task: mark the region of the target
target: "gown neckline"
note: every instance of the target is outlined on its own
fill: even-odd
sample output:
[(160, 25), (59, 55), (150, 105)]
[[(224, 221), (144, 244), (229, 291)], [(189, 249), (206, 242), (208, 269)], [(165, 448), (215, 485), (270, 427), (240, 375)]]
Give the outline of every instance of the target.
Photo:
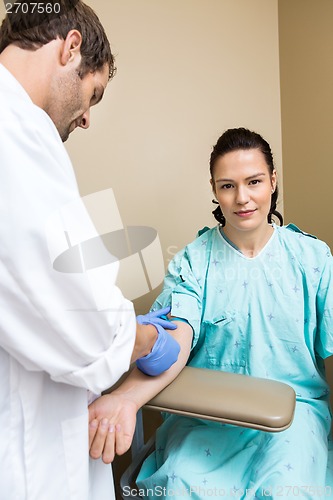
[(258, 258), (266, 249), (270, 244), (273, 239), (275, 238), (276, 230), (276, 225), (272, 222), (273, 232), (269, 239), (258, 253), (258, 254), (253, 257), (249, 257), (243, 254), (241, 250), (227, 237), (223, 230), (222, 226), (217, 226), (218, 233), (223, 242), (229, 247), (230, 247), (233, 252), (236, 253), (244, 259), (252, 261)]

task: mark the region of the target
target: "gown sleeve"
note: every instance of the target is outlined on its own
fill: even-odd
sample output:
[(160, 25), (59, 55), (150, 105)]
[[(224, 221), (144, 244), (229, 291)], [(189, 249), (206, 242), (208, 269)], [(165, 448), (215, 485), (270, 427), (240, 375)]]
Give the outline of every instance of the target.
[(317, 309), (317, 319), (316, 346), (316, 351), (321, 358), (325, 359), (333, 354), (333, 258), (331, 254), (330, 249), (326, 246), (326, 257), (323, 265), (323, 269), (319, 285), (317, 296), (317, 301), (316, 305)]
[(161, 307), (171, 306), (171, 315), (177, 317), (186, 319), (193, 329), (193, 339), (192, 348), (196, 345), (199, 337), (201, 321), (202, 303), (202, 292), (200, 284), (193, 271), (191, 258), (186, 247), (185, 249), (179, 252), (169, 264), (167, 273), (164, 282), (163, 290), (154, 303), (151, 309), (155, 310)]
[[(53, 214), (64, 206), (74, 201), (80, 203), (80, 198), (71, 164), (53, 124), (45, 113), (31, 105), (25, 110), (19, 110), (19, 102), (16, 107), (19, 118), (4, 115), (0, 116), (0, 162), (1, 168), (0, 201), (2, 219), (0, 227), (0, 300), (1, 304), (0, 327), (0, 347), (29, 371), (46, 371), (53, 380), (88, 389), (97, 394), (114, 384), (129, 367), (136, 331), (136, 322), (132, 303), (125, 299), (115, 284), (117, 262), (93, 272), (66, 273), (55, 271), (49, 252), (47, 233), (55, 229), (49, 224)], [(75, 215), (71, 225), (89, 224), (88, 216), (82, 209), (76, 220)], [(102, 308), (95, 304), (98, 293), (104, 294)]]

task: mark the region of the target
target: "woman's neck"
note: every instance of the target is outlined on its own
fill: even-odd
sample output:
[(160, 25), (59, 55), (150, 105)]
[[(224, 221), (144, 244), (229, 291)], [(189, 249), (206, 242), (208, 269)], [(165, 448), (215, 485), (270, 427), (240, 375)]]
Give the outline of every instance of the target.
[(270, 224), (266, 224), (266, 225), (257, 229), (253, 231), (240, 231), (235, 229), (231, 226), (227, 225), (223, 227), (223, 231), (227, 238), (238, 248), (241, 253), (247, 257), (252, 258), (259, 254), (262, 249), (270, 239), (274, 231), (274, 227)]

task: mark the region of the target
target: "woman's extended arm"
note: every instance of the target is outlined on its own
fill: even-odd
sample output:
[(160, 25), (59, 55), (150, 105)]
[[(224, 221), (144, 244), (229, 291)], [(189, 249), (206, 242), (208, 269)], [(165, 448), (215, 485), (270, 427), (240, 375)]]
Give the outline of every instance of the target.
[(169, 370), (156, 377), (151, 377), (144, 374), (135, 367), (121, 385), (111, 393), (107, 394), (96, 400), (89, 407), (89, 438), (90, 454), (92, 458), (98, 458), (102, 456), (104, 463), (110, 463), (114, 458), (115, 454), (121, 455), (127, 451), (131, 444), (135, 428), (137, 411), (147, 402), (173, 381), (185, 365), (188, 359), (192, 343), (193, 331), (190, 325), (181, 321), (176, 321), (177, 329), (168, 332), (179, 342), (181, 348), (177, 362), (173, 364)]

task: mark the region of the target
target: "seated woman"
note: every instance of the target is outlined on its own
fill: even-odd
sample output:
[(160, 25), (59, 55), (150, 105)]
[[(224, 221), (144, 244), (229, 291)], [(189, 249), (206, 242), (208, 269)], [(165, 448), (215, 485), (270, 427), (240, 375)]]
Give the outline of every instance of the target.
[(325, 377), (323, 360), (333, 354), (333, 261), (328, 245), (291, 225), (279, 227), (273, 222), (272, 215), (283, 221), (277, 210), (277, 177), (269, 144), (260, 135), (243, 128), (227, 130), (217, 141), (210, 158), (211, 185), (219, 207), (213, 212), (219, 224), (211, 229), (205, 228), (193, 242), (175, 256), (169, 266), (162, 292), (152, 309), (169, 306), (178, 328), (172, 333), (181, 345), (179, 360), (166, 372), (153, 380), (135, 369), (123, 385), (112, 394), (98, 400), (90, 407), (91, 429), (91, 456), (96, 457), (102, 454), (105, 461), (126, 450), (132, 438), (136, 410), (173, 379), (185, 364), (272, 379), (287, 383), (295, 389), (297, 400), (294, 421), (288, 430), (275, 434), (174, 415), (168, 415), (156, 434), (156, 448), (143, 465), (138, 480), (139, 488), (147, 491), (145, 498), (163, 497), (174, 498), (176, 493), (198, 500), (214, 495), (226, 498), (279, 498), (294, 495), (310, 498), (333, 495), (332, 471), (328, 466), (328, 443), (331, 424), (328, 387)]

